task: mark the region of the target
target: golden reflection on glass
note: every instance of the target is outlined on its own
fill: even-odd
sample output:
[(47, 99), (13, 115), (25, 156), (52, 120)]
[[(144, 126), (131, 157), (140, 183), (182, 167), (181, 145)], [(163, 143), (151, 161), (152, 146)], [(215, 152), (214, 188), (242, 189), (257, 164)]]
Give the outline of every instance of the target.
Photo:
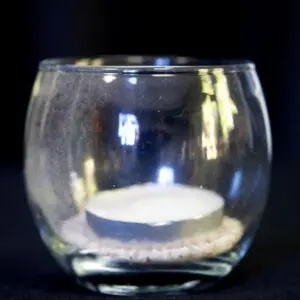
[(87, 196), (90, 197), (97, 191), (97, 185), (95, 179), (95, 163), (93, 158), (89, 157), (85, 160), (84, 165), (84, 171), (85, 181)]
[(202, 84), (202, 93), (210, 95), (214, 95), (214, 91), (211, 79), (207, 69), (203, 69), (199, 70), (200, 79)]
[(101, 58), (97, 58), (93, 59), (80, 59), (75, 62), (75, 65), (80, 66), (89, 66), (87, 65), (96, 66), (102, 66), (104, 64), (104, 60)]
[(85, 66), (89, 65), (91, 60), (89, 59), (80, 59), (76, 61), (75, 64), (75, 65), (80, 66)]
[(202, 118), (203, 122), (202, 141), (202, 147), (206, 149), (206, 158), (209, 160), (218, 158), (217, 141), (217, 120), (218, 122), (217, 115), (217, 106), (215, 101), (213, 101), (211, 96), (214, 95), (214, 91), (210, 75), (208, 74), (208, 70), (204, 69), (199, 71), (200, 78), (202, 85), (202, 93), (206, 95), (205, 100), (202, 104)]
[(206, 156), (208, 160), (215, 159), (216, 159), (218, 155), (217, 146), (217, 109), (216, 102), (212, 101), (210, 96), (208, 94), (203, 104), (202, 105), (202, 110), (203, 126), (204, 126), (202, 134), (202, 144), (206, 149)]
[(33, 97), (37, 97), (39, 95), (41, 86), (42, 78), (43, 77), (41, 72), (40, 71), (37, 75), (36, 79), (34, 83), (32, 91), (32, 95)]
[(229, 141), (229, 134), (234, 128), (234, 115), (238, 113), (238, 110), (231, 97), (226, 76), (223, 69), (219, 68), (217, 69), (213, 69), (210, 74), (207, 69), (200, 70), (199, 73), (202, 86), (202, 93), (206, 95), (202, 107), (203, 130), (202, 135), (202, 147), (206, 149), (206, 155), (207, 159), (216, 159), (218, 156), (217, 142), (218, 136), (218, 121), (220, 123), (224, 145), (227, 148)]
[(102, 66), (104, 63), (103, 59), (99, 58), (95, 58), (97, 59), (93, 59), (91, 62), (91, 65), (96, 66)]
[(218, 110), (221, 126), (222, 133), (225, 145), (228, 145), (229, 139), (229, 134), (234, 128), (234, 120), (233, 115), (238, 113), (238, 110), (232, 98), (231, 98), (228, 84), (226, 76), (223, 69), (215, 69), (211, 72), (214, 74), (216, 81), (214, 85), (215, 89), (215, 93), (217, 102)]

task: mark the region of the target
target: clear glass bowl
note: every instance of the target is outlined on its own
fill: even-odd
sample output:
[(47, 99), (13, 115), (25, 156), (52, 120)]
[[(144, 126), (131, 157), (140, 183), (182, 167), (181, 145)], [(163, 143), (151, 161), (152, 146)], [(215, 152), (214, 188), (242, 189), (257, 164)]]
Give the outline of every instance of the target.
[(270, 127), (265, 101), (254, 64), (247, 62), (203, 63), (194, 58), (178, 57), (105, 56), (85, 59), (80, 58), (52, 59), (41, 62), (34, 85), (26, 122), (26, 152), (25, 171), (29, 203), (42, 239), (61, 266), (87, 288), (107, 294), (126, 295), (160, 292), (190, 292), (209, 287), (231, 272), (248, 250), (257, 228), (267, 199), (272, 151)]

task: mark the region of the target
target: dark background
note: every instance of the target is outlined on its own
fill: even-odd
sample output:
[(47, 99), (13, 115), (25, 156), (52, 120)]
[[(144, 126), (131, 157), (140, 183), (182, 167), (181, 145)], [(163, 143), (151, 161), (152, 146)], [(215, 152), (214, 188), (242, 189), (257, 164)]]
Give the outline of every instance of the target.
[(39, 61), (49, 57), (97, 55), (106, 54), (133, 54), (184, 55), (202, 58), (244, 58), (252, 60), (256, 65), (264, 90), (270, 115), (274, 144), (274, 164), (270, 199), (263, 223), (253, 247), (235, 275), (217, 291), (204, 295), (202, 299), (299, 299), (300, 273), (300, 194), (298, 190), (300, 159), (300, 122), (298, 118), (300, 104), (300, 0), (272, 1), (255, 0), (249, 1), (181, 1), (177, 3), (166, 1), (61, 0), (38, 0), (32, 1), (5, 1), (2, 7), (2, 50), (6, 53), (2, 57), (2, 87), (0, 163), (1, 169), (0, 236), (2, 237), (0, 259), (0, 296), (4, 299), (80, 299), (81, 290), (77, 288), (62, 274), (41, 243), (32, 222), (26, 204), (22, 175), (24, 122), (31, 89)]
[[(283, 158), (287, 155), (297, 156), (300, 150), (300, 139), (295, 138), (300, 135), (300, 126), (296, 116), (300, 106), (299, 94), (300, 62), (300, 4), (298, 0), (283, 0), (276, 2), (267, 0), (195, 1), (179, 1), (178, 3), (167, 1), (68, 0), (30, 0), (19, 2), (13, 9), (13, 14), (8, 15), (10, 22), (6, 25), (9, 32), (6, 45), (10, 48), (9, 59), (13, 61), (14, 75), (13, 82), (15, 94), (11, 101), (4, 103), (11, 112), (14, 129), (8, 135), (13, 135), (9, 149), (2, 149), (11, 160), (22, 161), (22, 138), (25, 113), (32, 85), (40, 60), (49, 57), (97, 55), (106, 54), (167, 54), (194, 56), (201, 58), (245, 58), (255, 62), (265, 93), (270, 114), (275, 146), (275, 159)], [(15, 29), (15, 34), (9, 33)]]

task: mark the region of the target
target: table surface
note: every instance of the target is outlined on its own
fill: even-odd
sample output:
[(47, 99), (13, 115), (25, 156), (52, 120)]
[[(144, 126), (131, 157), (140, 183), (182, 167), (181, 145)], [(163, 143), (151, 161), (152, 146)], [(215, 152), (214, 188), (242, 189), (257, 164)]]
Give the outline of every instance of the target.
[[(156, 299), (168, 299), (239, 300), (246, 300), (250, 299), (263, 300), (300, 299), (300, 194), (297, 187), (299, 175), (297, 168), (300, 164), (294, 163), (278, 164), (273, 167), (273, 175), (268, 205), (262, 223), (255, 240), (247, 256), (233, 273), (218, 286), (199, 295), (189, 296), (161, 296)], [(113, 299), (118, 297), (101, 296), (89, 292), (76, 285), (73, 281), (64, 274), (50, 255), (40, 240), (27, 205), (21, 167), (1, 167), (0, 174), (0, 191), (1, 195), (0, 210), (0, 235), (2, 239), (0, 261), (0, 299), (31, 299), (44, 300), (53, 299), (57, 300), (64, 299)]]

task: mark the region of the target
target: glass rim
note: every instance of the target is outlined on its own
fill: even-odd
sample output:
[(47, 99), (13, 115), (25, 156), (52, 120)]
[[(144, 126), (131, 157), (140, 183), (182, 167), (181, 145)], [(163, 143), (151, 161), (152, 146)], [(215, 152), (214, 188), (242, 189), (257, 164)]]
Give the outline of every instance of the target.
[(248, 70), (255, 69), (255, 65), (252, 61), (243, 59), (202, 59), (186, 56), (171, 56), (129, 55), (100, 55), (102, 56), (80, 57), (48, 58), (39, 62), (39, 70), (49, 71), (76, 72), (103, 73), (110, 73), (129, 74), (136, 73), (140, 74), (175, 73), (198, 73), (202, 71), (205, 71), (209, 73), (220, 69), (227, 73), (243, 72)]

